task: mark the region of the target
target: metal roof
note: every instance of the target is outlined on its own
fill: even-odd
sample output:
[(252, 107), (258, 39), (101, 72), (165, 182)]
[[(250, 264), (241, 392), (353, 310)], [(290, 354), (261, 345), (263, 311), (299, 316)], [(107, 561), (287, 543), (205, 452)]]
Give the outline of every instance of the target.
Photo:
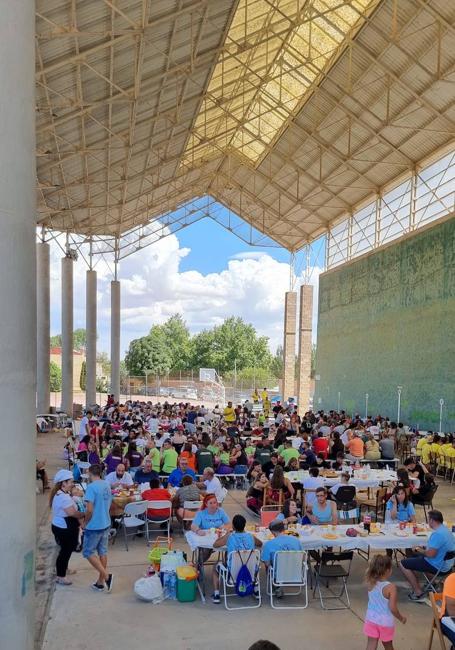
[(206, 195), (227, 207), (255, 228), (291, 251), (296, 251), (397, 180), (412, 172), (424, 160), (455, 140), (455, 3), (440, 0), (155, 0), (37, 0), (36, 44), (38, 223), (50, 229), (92, 236), (120, 237)]

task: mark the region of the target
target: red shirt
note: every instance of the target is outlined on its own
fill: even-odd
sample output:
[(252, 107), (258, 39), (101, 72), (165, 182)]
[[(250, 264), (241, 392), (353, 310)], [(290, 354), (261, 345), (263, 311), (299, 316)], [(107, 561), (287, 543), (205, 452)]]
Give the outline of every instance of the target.
[(318, 436), (313, 442), (313, 449), (315, 454), (323, 453), (324, 455), (324, 459), (328, 458), (327, 457), (328, 453), (329, 442), (327, 438), (322, 438), (324, 437), (319, 438)]
[[(143, 500), (152, 501), (172, 501), (171, 496), (167, 489), (161, 488), (154, 488), (143, 491), (142, 496)], [(153, 517), (153, 516), (166, 518), (166, 517), (170, 516), (170, 509), (166, 508), (162, 509), (158, 509), (150, 508), (147, 512), (148, 516)]]

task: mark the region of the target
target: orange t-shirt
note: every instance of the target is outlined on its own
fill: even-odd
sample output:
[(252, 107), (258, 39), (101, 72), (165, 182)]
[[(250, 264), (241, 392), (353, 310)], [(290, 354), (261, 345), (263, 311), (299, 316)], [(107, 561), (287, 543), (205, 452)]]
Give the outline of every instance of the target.
[(347, 447), (351, 455), (360, 458), (364, 456), (364, 444), (362, 439), (358, 437), (353, 437), (348, 443)]
[(196, 474), (196, 456), (195, 454), (191, 454), (191, 456), (189, 451), (182, 451), (180, 455), (181, 457), (186, 458), (187, 458), (188, 462), (188, 467), (194, 471)]

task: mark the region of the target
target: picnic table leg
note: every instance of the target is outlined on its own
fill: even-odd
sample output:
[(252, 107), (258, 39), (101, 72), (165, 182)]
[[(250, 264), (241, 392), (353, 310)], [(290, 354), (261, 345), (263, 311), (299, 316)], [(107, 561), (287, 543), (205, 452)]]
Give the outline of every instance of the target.
[(198, 574), (197, 581), (197, 585), (201, 600), (204, 604), (206, 603), (205, 590), (205, 581), (204, 562), (203, 564), (201, 549), (197, 548), (193, 553), (193, 562), (196, 566)]

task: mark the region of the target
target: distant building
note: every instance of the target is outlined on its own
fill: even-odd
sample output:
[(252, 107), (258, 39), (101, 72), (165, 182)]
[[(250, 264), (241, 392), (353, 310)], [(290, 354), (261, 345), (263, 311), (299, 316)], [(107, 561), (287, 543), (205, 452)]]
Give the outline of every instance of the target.
[[(73, 350), (73, 390), (80, 393), (80, 379), (82, 364), (85, 360), (85, 351)], [(52, 347), (50, 350), (50, 360), (54, 362), (61, 370), (62, 364), (62, 351), (61, 347)]]

